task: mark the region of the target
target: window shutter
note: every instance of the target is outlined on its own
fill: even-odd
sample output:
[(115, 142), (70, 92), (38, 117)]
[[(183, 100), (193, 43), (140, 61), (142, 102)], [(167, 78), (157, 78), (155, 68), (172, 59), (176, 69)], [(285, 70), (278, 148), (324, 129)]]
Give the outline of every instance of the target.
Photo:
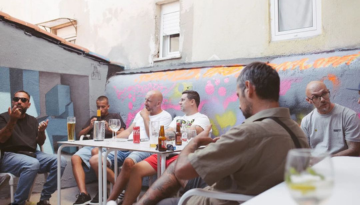
[(174, 2), (172, 3), (166, 4), (162, 6), (161, 18), (162, 20), (162, 35), (165, 36), (176, 34), (180, 33), (180, 8), (179, 2)]

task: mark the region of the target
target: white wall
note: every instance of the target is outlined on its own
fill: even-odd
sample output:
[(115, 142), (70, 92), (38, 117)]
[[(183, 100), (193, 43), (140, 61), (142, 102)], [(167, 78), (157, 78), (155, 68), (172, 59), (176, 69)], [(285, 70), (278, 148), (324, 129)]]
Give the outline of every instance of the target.
[[(270, 5), (269, 0), (181, 0), (181, 34), (180, 47), (182, 51), (182, 59), (154, 63), (156, 65), (165, 65), (181, 63), (214, 60), (220, 59), (225, 60), (232, 59), (308, 53), (339, 49), (360, 47), (360, 28), (358, 24), (360, 20), (360, 1), (348, 0), (322, 0), (322, 34), (313, 38), (272, 42), (270, 38)], [(11, 1), (0, 0), (0, 10), (20, 19), (34, 23), (42, 22), (61, 17), (75, 18), (78, 22), (78, 37), (76, 43), (115, 61), (125, 64), (127, 68), (138, 68), (152, 65), (153, 56), (156, 55), (158, 38), (156, 28), (157, 0), (109, 0), (105, 1), (97, 0), (88, 1), (84, 0), (73, 1), (69, 0), (35, 0), (29, 1), (15, 0)]]

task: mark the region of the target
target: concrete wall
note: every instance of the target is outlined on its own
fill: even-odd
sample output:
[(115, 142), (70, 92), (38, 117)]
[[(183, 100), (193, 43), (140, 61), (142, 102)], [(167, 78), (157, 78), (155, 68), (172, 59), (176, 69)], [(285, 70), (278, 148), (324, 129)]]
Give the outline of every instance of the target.
[[(360, 44), (360, 28), (358, 24), (360, 17), (358, 10), (360, 6), (360, 1), (348, 0), (322, 0), (322, 35), (306, 39), (271, 42), (270, 33), (270, 5), (268, 0), (257, 0), (253, 1), (239, 0), (227, 0), (223, 1), (211, 0), (180, 0), (181, 14), (180, 23), (181, 31), (180, 48), (182, 57), (180, 59), (155, 62), (154, 65), (169, 65), (201, 61), (224, 60), (244, 58), (310, 53), (347, 48), (358, 48)], [(78, 35), (76, 43), (102, 55), (109, 57), (113, 61), (124, 63), (127, 68), (139, 68), (153, 65), (153, 56), (157, 54), (159, 41), (158, 31), (159, 27), (158, 18), (159, 8), (156, 4), (160, 0), (128, 0), (88, 1), (56, 0), (52, 1), (40, 0), (29, 1), (15, 0), (11, 1), (0, 0), (0, 10), (20, 19), (34, 23), (38, 23), (61, 17), (68, 17), (78, 20)]]
[[(68, 51), (39, 37), (25, 35), (24, 31), (5, 21), (0, 23), (0, 44), (1, 94), (0, 96), (2, 103), (0, 112), (5, 112), (11, 104), (11, 96), (18, 90), (23, 89), (27, 91), (31, 94), (31, 106), (27, 113), (39, 118), (39, 120), (50, 119), (49, 126), (47, 130), (47, 134), (50, 140), (45, 141), (45, 152), (53, 153), (53, 135), (57, 140), (66, 139), (66, 117), (74, 113), (77, 118), (77, 122), (76, 131), (79, 132), (90, 116), (96, 113), (96, 98), (101, 95), (105, 95), (105, 86), (108, 66), (80, 55)], [(51, 95), (47, 96), (52, 89), (60, 85), (66, 87), (67, 91), (63, 93), (60, 89)], [(99, 74), (96, 77), (92, 78), (95, 68)], [(65, 97), (69, 98), (68, 102), (64, 102)], [(54, 109), (58, 110), (58, 112), (50, 112)], [(68, 149), (68, 153), (75, 150)]]
[[(199, 108), (200, 111), (208, 116), (213, 126), (213, 136), (218, 136), (224, 133), (230, 128), (243, 122), (244, 118), (239, 108), (239, 103), (236, 94), (236, 79), (240, 72), (243, 66), (234, 66), (230, 67), (210, 67), (171, 71), (163, 71), (144, 74), (128, 74), (120, 75), (110, 78), (105, 90), (111, 102), (111, 108), (113, 112), (120, 112), (127, 126), (131, 123), (137, 112), (143, 108), (144, 104), (144, 97), (147, 91), (154, 89), (160, 90), (164, 96), (164, 101), (162, 107), (173, 115), (183, 115), (178, 104), (182, 90), (189, 88), (198, 91), (201, 97), (201, 102)], [(331, 92), (331, 101), (353, 109), (360, 115), (360, 107), (357, 103), (358, 92), (349, 90), (345, 88), (356, 88), (359, 82), (360, 76), (360, 50), (351, 50), (326, 53), (273, 58), (270, 63), (278, 72), (281, 78), (280, 99), (280, 105), (289, 108), (293, 119), (300, 123), (301, 119), (314, 108), (305, 101), (305, 87), (310, 81), (317, 80), (323, 81), (327, 86)]]

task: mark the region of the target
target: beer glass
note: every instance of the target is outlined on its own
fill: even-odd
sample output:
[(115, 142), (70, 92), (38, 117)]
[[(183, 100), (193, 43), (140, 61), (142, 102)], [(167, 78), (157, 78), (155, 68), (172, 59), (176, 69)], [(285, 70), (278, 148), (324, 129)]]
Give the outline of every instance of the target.
[(289, 151), (286, 162), (285, 173), (285, 182), (290, 194), (297, 204), (302, 205), (317, 205), (326, 203), (326, 201), (331, 195), (333, 187), (334, 181), (334, 176), (332, 163), (331, 158), (329, 153), (323, 153), (319, 154), (310, 149), (294, 149)]
[(67, 127), (68, 137), (68, 141), (75, 141), (75, 129), (76, 121), (76, 117), (67, 117)]
[(150, 126), (149, 130), (150, 138), (150, 147), (156, 147), (157, 143), (158, 145), (158, 140), (160, 128), (160, 121), (150, 121)]
[(116, 135), (115, 133), (119, 130), (121, 126), (121, 122), (120, 119), (110, 119), (109, 122), (109, 126), (112, 131), (113, 136), (112, 137), (113, 140), (115, 140), (115, 135)]

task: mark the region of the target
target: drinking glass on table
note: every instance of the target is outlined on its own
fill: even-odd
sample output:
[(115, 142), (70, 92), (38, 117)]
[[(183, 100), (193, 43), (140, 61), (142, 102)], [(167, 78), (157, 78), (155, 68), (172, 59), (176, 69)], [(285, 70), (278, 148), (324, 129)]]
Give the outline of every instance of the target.
[(186, 135), (187, 139), (186, 138), (187, 141), (188, 142), (196, 136), (197, 134), (195, 129), (190, 129), (190, 128), (186, 130), (187, 136)]
[(167, 139), (167, 144), (171, 144), (171, 145), (175, 146), (175, 132), (173, 131), (167, 131), (165, 132), (165, 136)]
[(75, 141), (75, 129), (76, 121), (76, 117), (67, 117), (67, 127), (68, 137), (68, 141)]
[(115, 135), (115, 133), (119, 130), (121, 126), (121, 122), (120, 119), (110, 119), (109, 121), (109, 125), (110, 129), (114, 132), (113, 133), (112, 139), (115, 140), (116, 133)]
[(289, 151), (286, 162), (285, 171), (285, 182), (292, 198), (300, 205), (313, 205), (326, 204), (326, 200), (330, 197), (332, 192), (334, 180), (334, 176), (332, 163), (330, 153), (323, 153), (319, 154), (310, 149), (294, 149)]

